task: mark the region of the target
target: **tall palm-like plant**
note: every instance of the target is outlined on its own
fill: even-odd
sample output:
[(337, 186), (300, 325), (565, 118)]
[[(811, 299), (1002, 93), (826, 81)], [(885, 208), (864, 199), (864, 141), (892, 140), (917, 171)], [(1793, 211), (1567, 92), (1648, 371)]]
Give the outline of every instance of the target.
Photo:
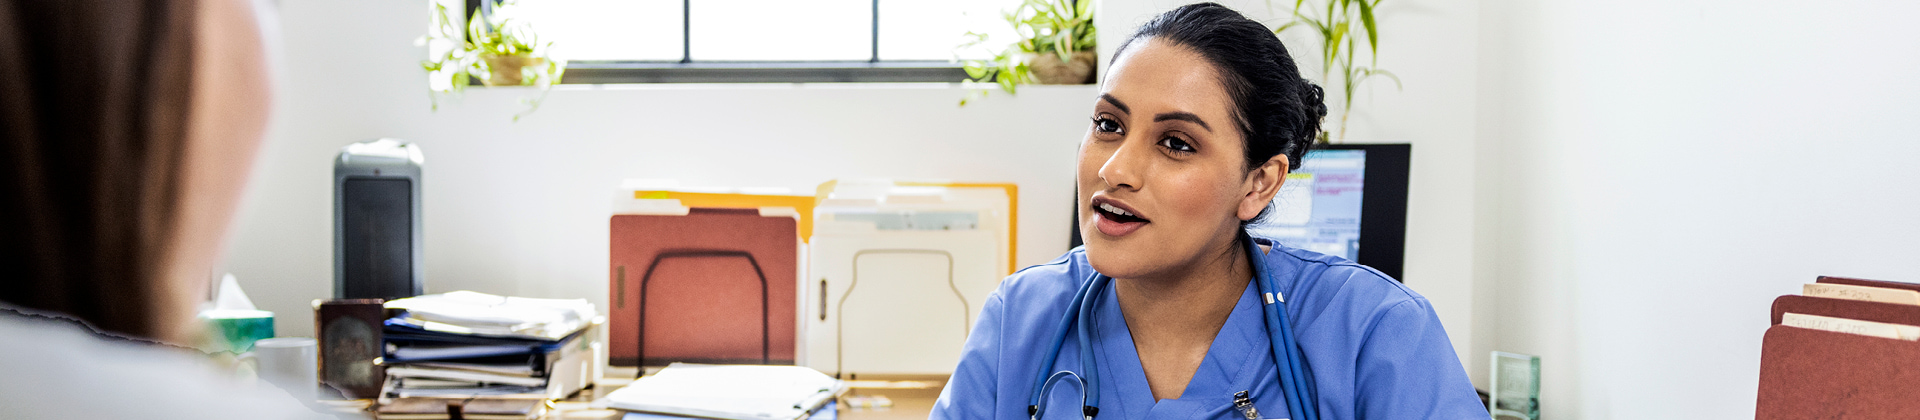
[[(1325, 0), (1325, 7), (1309, 7), (1308, 0), (1295, 0), (1291, 21), (1274, 29), (1276, 34), (1295, 28), (1306, 28), (1321, 41), (1322, 86), (1330, 86), (1332, 81), (1339, 80), (1341, 87), (1340, 119), (1335, 132), (1323, 129), (1318, 137), (1321, 144), (1344, 140), (1348, 118), (1351, 113), (1354, 95), (1360, 84), (1378, 75), (1393, 80), (1397, 89), (1402, 87), (1396, 75), (1377, 67), (1379, 36), (1376, 23), (1375, 12), (1382, 0)], [(1364, 33), (1369, 61), (1362, 65), (1355, 65), (1361, 33)]]

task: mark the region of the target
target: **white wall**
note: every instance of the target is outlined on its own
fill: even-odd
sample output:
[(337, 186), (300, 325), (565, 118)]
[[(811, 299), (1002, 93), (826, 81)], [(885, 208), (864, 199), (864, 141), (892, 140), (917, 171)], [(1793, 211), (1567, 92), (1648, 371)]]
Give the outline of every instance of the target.
[(464, 98), (430, 112), (423, 74), (416, 65), (425, 54), (411, 43), (425, 30), (427, 11), (425, 0), (285, 0), (279, 13), (286, 66), (278, 87), (274, 121), (237, 224), (225, 265), (264, 309), (276, 311), (281, 335), (311, 335), (311, 300), (332, 295), (331, 159), (343, 144), (390, 136), (422, 143), (427, 161), (423, 186), (428, 291), (465, 289), (537, 297), (586, 297), (606, 307), (607, 219), (614, 187), (624, 178), (675, 178), (697, 185), (790, 187), (808, 193), (817, 183), (836, 178), (895, 177), (1011, 182), (1021, 185), (1020, 265), (1042, 263), (1066, 250), (1071, 204), (1071, 167), (1094, 91), (1088, 86), (1023, 88), (1016, 99), (999, 94), (960, 109), (956, 104), (966, 91), (944, 84), (565, 87), (554, 91), (539, 111), (516, 123), (509, 120), (528, 89), (470, 89)]
[(1495, 238), (1479, 242), (1498, 284), (1493, 303), (1498, 348), (1544, 356), (1543, 415), (1554, 419), (1752, 418), (1761, 344), (1771, 300), (1822, 274), (1920, 281), (1920, 219), (1913, 210), (1920, 205), (1920, 141), (1920, 78), (1920, 28), (1911, 24), (1920, 4), (1888, 1), (1561, 1), (1487, 0), (1481, 19), (1479, 181), (1498, 192), (1479, 199), (1477, 230)]

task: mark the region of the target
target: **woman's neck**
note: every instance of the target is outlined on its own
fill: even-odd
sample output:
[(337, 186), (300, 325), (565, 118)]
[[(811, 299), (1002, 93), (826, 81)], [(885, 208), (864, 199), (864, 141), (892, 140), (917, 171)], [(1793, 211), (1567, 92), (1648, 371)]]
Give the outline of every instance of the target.
[(1115, 293), (1155, 399), (1179, 398), (1245, 289), (1252, 275), (1246, 252), (1238, 241), (1231, 241), (1225, 247), (1181, 269), (1168, 271), (1173, 275), (1157, 278), (1115, 279)]
[(1244, 291), (1252, 274), (1245, 250), (1238, 241), (1231, 241), (1223, 247), (1207, 254), (1185, 267), (1167, 271), (1169, 275), (1149, 278), (1115, 279), (1116, 293), (1131, 328), (1135, 329), (1143, 323), (1133, 321), (1136, 315), (1145, 315), (1140, 321), (1149, 324), (1185, 324), (1198, 321), (1201, 325), (1178, 325), (1182, 327), (1198, 327), (1210, 322), (1216, 326), (1224, 322), (1225, 318)]

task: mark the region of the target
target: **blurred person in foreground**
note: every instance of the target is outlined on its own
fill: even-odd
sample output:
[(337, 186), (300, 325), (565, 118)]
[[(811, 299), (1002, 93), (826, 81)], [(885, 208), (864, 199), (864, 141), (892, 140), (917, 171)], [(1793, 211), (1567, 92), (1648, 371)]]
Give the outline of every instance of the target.
[(267, 124), (270, 83), (262, 32), (255, 5), (245, 0), (0, 0), (0, 165), (0, 266), (8, 270), (0, 291), (0, 418), (108, 418), (275, 419), (323, 417), (284, 392), (265, 384), (243, 384), (222, 373), (209, 356), (179, 345), (198, 342), (202, 334), (193, 312), (209, 293), (209, 278)]

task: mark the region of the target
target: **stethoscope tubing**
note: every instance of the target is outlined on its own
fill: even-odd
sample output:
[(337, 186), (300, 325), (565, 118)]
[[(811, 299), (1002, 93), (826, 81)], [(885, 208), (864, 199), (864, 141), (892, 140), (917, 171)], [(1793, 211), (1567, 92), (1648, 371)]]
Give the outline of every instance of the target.
[[(1284, 296), (1276, 291), (1278, 286), (1268, 271), (1260, 264), (1254, 264), (1253, 268), (1256, 272), (1256, 281), (1263, 296), (1270, 296), (1271, 300), (1263, 300), (1265, 318), (1267, 322), (1271, 344), (1278, 368), (1284, 398), (1289, 411), (1296, 420), (1317, 420), (1317, 408), (1310, 406), (1318, 399), (1312, 394), (1312, 387), (1306, 384), (1306, 374), (1302, 371), (1303, 355), (1299, 354), (1297, 344), (1293, 336), (1291, 325), (1285, 310)], [(1258, 246), (1245, 236), (1241, 237), (1247, 241), (1249, 255), (1258, 255)]]
[(1099, 409), (1100, 395), (1096, 387), (1100, 380), (1100, 375), (1095, 358), (1091, 335), (1092, 318), (1091, 313), (1097, 302), (1100, 293), (1105, 289), (1104, 285), (1112, 279), (1103, 275), (1097, 275), (1088, 292), (1084, 295), (1078, 316), (1079, 349), (1081, 354), (1081, 360), (1088, 361), (1082, 368), (1089, 388), (1084, 392), (1083, 415), (1086, 419), (1093, 419), (1097, 414)]
[(1077, 319), (1081, 312), (1083, 302), (1097, 279), (1097, 275), (1081, 284), (1069, 306), (1059, 323), (1055, 331), (1062, 331), (1052, 341), (1047, 356), (1039, 366), (1035, 375), (1037, 379), (1033, 388), (1036, 392), (1031, 396), (1029, 406), (1029, 415), (1036, 414), (1043, 390), (1052, 370), (1053, 365), (1062, 349), (1067, 335), (1065, 331), (1074, 326)]

